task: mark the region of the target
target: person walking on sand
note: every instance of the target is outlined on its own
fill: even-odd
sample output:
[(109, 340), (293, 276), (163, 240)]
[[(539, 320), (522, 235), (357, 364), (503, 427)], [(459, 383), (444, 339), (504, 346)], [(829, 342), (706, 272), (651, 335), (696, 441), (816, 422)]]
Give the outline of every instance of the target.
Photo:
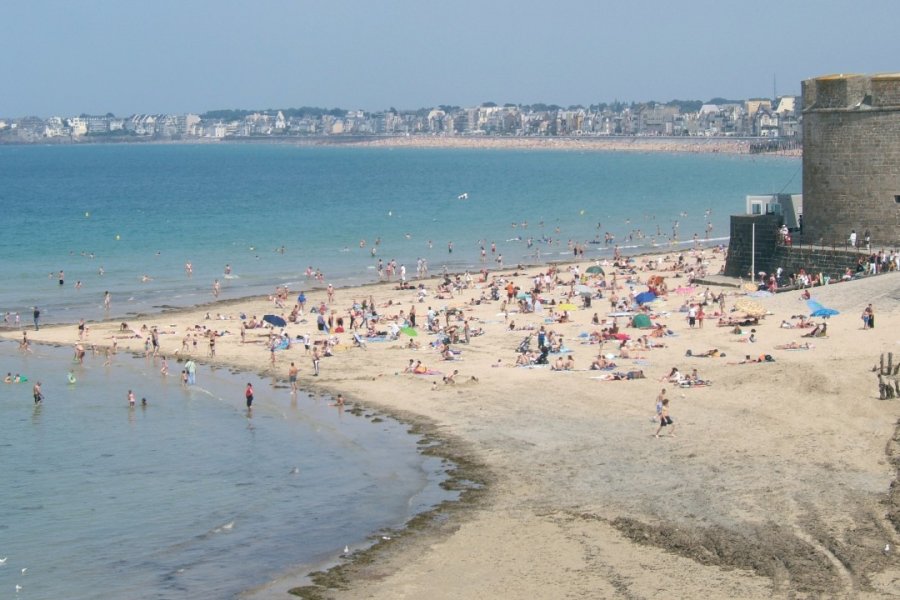
[(663, 406), (663, 402), (667, 400), (666, 395), (666, 389), (662, 388), (656, 399), (655, 411), (655, 415), (649, 419), (652, 421), (659, 421), (661, 417)]
[(674, 437), (675, 435), (675, 426), (673, 421), (669, 414), (669, 401), (667, 398), (662, 399), (662, 407), (659, 416), (659, 426), (654, 437), (659, 438), (660, 433), (664, 427), (671, 427), (669, 436)]
[(313, 376), (319, 376), (319, 365), (321, 357), (320, 352), (318, 346), (314, 345), (313, 350), (312, 362), (314, 369)]
[(254, 398), (253, 388), (251, 383), (248, 382), (247, 386), (245, 390), (246, 408), (247, 406), (248, 411), (252, 410), (252, 405)]

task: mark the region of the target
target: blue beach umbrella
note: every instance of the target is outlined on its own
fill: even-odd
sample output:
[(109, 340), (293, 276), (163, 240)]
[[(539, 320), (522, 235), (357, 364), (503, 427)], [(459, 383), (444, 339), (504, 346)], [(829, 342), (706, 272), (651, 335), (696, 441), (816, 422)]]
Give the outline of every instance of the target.
[(635, 296), (635, 300), (638, 304), (642, 305), (653, 301), (656, 299), (656, 295), (653, 292), (647, 291), (638, 294)]
[(811, 300), (807, 300), (807, 305), (810, 311), (810, 316), (815, 317), (828, 318), (840, 314), (838, 310), (825, 307), (818, 302), (810, 299)]
[(286, 321), (282, 318), (280, 316), (268, 314), (263, 316), (262, 320), (276, 327), (286, 327)]

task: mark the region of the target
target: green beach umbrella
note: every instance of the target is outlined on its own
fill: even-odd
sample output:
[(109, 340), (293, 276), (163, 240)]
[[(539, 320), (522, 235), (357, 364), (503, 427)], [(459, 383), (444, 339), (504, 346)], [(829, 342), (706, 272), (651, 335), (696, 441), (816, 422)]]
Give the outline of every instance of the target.
[(415, 337), (419, 334), (415, 328), (409, 326), (405, 326), (400, 329), (401, 332), (411, 337)]
[(585, 272), (589, 274), (596, 274), (605, 275), (605, 273), (602, 267), (595, 265), (587, 268)]

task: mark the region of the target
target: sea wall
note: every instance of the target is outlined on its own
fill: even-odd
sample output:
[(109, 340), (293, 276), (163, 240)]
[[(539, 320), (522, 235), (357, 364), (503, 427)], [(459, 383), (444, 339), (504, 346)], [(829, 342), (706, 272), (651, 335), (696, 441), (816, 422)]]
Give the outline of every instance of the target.
[(726, 261), (725, 274), (732, 277), (751, 277), (751, 270), (769, 272), (774, 250), (777, 244), (778, 229), (782, 223), (781, 216), (773, 214), (762, 215), (736, 215), (731, 217), (729, 246)]
[[(776, 215), (758, 215), (754, 216), (733, 216), (731, 220), (731, 238), (726, 263), (725, 274), (732, 277), (750, 278), (751, 269), (757, 273), (762, 272), (771, 273), (780, 267), (786, 277), (803, 269), (809, 273), (821, 273), (833, 279), (839, 279), (848, 267), (854, 270), (859, 258), (869, 256), (863, 249), (855, 249), (843, 246), (832, 248), (820, 246), (788, 246), (778, 243), (778, 229), (781, 224), (780, 217)], [(751, 250), (754, 223), (756, 227), (755, 256)]]

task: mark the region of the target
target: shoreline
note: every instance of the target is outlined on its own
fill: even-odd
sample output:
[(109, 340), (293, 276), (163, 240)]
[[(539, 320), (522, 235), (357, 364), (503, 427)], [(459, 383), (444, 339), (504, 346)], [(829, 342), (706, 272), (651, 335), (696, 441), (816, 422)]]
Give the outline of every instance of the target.
[[(326, 147), (389, 148), (547, 150), (558, 151), (675, 153), (717, 153), (749, 156), (751, 144), (770, 140), (769, 138), (630, 136), (505, 137), (483, 136), (395, 135), (391, 136), (350, 136), (270, 137), (194, 138), (177, 140), (151, 139), (89, 139), (31, 142), (2, 142), (0, 146), (47, 146), (132, 145), (148, 144), (157, 145), (264, 144)], [(758, 153), (752, 156), (802, 157), (802, 148)]]
[[(313, 592), (337, 598), (392, 597), (401, 589), (410, 598), (441, 584), (449, 586), (441, 597), (519, 597), (527, 591), (542, 597), (563, 597), (586, 587), (614, 594), (616, 580), (636, 595), (655, 596), (653, 582), (662, 576), (673, 581), (669, 593), (683, 596), (704, 593), (767, 597), (780, 589), (817, 593), (846, 587), (845, 575), (827, 559), (836, 554), (867, 574), (866, 589), (883, 591), (900, 571), (895, 561), (841, 538), (848, 549), (827, 550), (828, 529), (815, 525), (815, 519), (844, 513), (843, 522), (863, 523), (895, 474), (879, 457), (900, 413), (895, 405), (860, 403), (848, 416), (846, 394), (872, 378), (862, 371), (873, 348), (890, 349), (888, 337), (900, 322), (900, 308), (891, 295), (897, 273), (812, 290), (823, 302), (846, 311), (875, 298), (880, 321), (873, 338), (836, 318), (829, 328), (835, 340), (816, 341), (817, 348), (804, 353), (775, 352), (775, 365), (729, 367), (722, 359), (684, 359), (684, 347), (699, 349), (715, 344), (739, 358), (745, 348), (723, 329), (690, 330), (670, 318), (666, 323), (680, 334), (658, 351), (667, 358), (649, 362), (646, 382), (595, 382), (579, 372), (492, 368), (497, 358), (507, 365), (525, 331), (508, 332), (494, 302), (466, 308), (487, 330), (464, 349), (460, 372), (479, 376), (477, 382), (448, 386), (395, 373), (410, 354), (446, 370), (428, 350), (393, 352), (399, 345), (369, 344), (368, 352), (351, 348), (326, 360), (321, 381), (302, 376), (304, 389), (334, 391), (393, 416), (406, 413), (431, 422), (437, 433), (460, 443), (461, 457), (485, 470), (487, 484), (474, 497), (476, 501), (420, 535), (398, 536), (403, 543), (370, 549), (377, 560), (339, 565), (337, 574), (323, 575)], [(711, 388), (682, 391), (676, 403), (681, 435), (666, 445), (633, 432), (636, 422), (646, 421), (660, 375), (679, 362), (682, 367), (697, 366), (715, 382)], [(778, 551), (789, 557), (812, 548), (817, 558), (808, 564), (787, 564), (787, 580), (768, 568), (753, 540), (770, 534), (741, 524), (767, 514), (779, 515), (792, 526), (779, 534), (791, 538)], [(759, 554), (760, 568), (727, 560), (707, 561), (681, 547), (662, 526), (669, 520), (688, 531), (703, 531), (729, 551)], [(262, 351), (255, 356), (224, 339), (217, 363), (283, 379), (284, 364), (272, 372)], [(353, 295), (400, 299), (385, 310), (405, 309), (414, 304), (406, 292), (392, 289), (394, 282), (338, 290), (338, 305), (345, 306)], [(778, 320), (796, 312), (797, 291), (763, 299)], [(201, 308), (152, 315), (144, 322), (204, 323)], [(757, 400), (774, 389), (797, 405), (790, 415)], [(764, 329), (765, 350), (796, 335), (769, 321)], [(61, 325), (42, 329), (39, 337), (70, 345), (74, 332)], [(588, 312), (606, 313), (604, 299), (594, 309), (572, 313), (576, 330), (584, 328)], [(506, 577), (520, 565), (529, 565), (529, 576), (512, 581)], [(580, 366), (593, 349), (572, 343)], [(650, 541), (650, 546), (627, 540), (627, 529)], [(843, 348), (839, 370), (827, 347)], [(598, 570), (590, 557), (602, 555), (609, 570)], [(91, 327), (96, 330), (114, 332), (115, 321)], [(223, 301), (264, 306), (265, 299)], [(799, 392), (810, 384), (818, 393), (809, 399)], [(774, 494), (759, 486), (756, 477), (781, 491)], [(311, 306), (324, 294), (319, 290), (308, 294)], [(585, 581), (561, 575), (566, 570), (584, 575)], [(822, 492), (821, 485), (833, 490), (826, 506)], [(657, 565), (654, 573), (646, 574), (645, 560)], [(779, 471), (796, 476), (769, 481)], [(534, 316), (515, 314), (514, 320), (529, 322)], [(767, 374), (763, 381), (751, 376), (755, 369)], [(529, 275), (548, 266), (525, 266)], [(573, 340), (572, 328), (555, 324)], [(712, 479), (724, 490), (705, 489)], [(511, 277), (514, 268), (491, 272)], [(882, 409), (894, 413), (886, 425)], [(831, 480), (852, 482), (832, 488)], [(815, 508), (801, 510), (796, 499)], [(605, 391), (616, 396), (597, 398)]]

